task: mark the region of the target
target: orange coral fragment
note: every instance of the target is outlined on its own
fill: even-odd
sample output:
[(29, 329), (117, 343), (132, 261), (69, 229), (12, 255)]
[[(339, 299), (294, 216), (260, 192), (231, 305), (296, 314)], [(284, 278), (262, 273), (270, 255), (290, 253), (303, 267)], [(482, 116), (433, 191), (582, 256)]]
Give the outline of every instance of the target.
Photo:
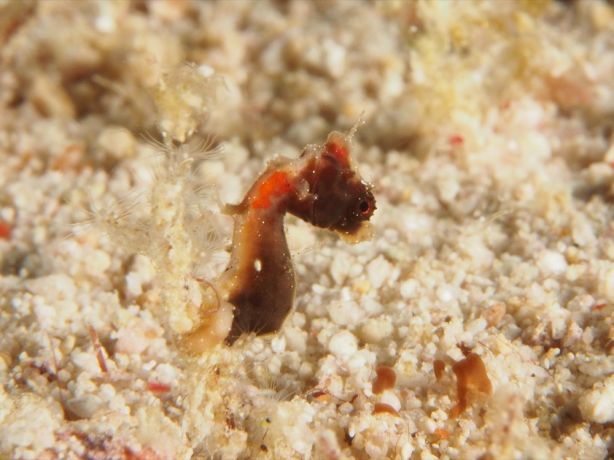
[(440, 440), (444, 440), (448, 438), (449, 438), (450, 434), (449, 431), (443, 428), (439, 428), (435, 429), (434, 433)]
[(435, 360), (433, 364), (434, 372), (437, 381), (440, 381), (443, 377), (444, 372), (445, 368), (445, 363), (441, 360)]
[(271, 198), (277, 196), (282, 196), (287, 194), (292, 190), (292, 186), (285, 172), (278, 171), (273, 173), (266, 179), (262, 182), (255, 197), (252, 202), (252, 208), (268, 208), (271, 204)]
[(374, 406), (373, 410), (373, 414), (386, 413), (399, 417), (400, 416), (397, 410), (393, 407), (387, 404), (383, 403), (376, 403)]
[(468, 352), (465, 359), (457, 362), (452, 367), (457, 379), (457, 391), (458, 403), (450, 410), (450, 417), (454, 418), (461, 414), (466, 409), (468, 402), (468, 395), (470, 391), (476, 391), (490, 395), (492, 392), (492, 386), (487, 374), (485, 366), (481, 358), (476, 353)]
[(372, 385), (372, 389), (373, 393), (378, 394), (388, 389), (393, 388), (396, 382), (396, 375), (395, 371), (391, 367), (385, 366), (381, 366), (376, 369), (377, 378)]
[(327, 390), (316, 388), (310, 394), (309, 392), (309, 397), (313, 399), (314, 400), (322, 402), (329, 402), (331, 399), (331, 397)]

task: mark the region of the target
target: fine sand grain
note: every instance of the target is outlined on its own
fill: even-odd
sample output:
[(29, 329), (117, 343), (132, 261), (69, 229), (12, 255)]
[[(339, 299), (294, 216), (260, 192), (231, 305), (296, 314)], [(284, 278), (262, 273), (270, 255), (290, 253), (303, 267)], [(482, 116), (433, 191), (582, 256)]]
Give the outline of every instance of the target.
[[(82, 459), (606, 459), (614, 453), (614, 6), (604, 1), (237, 1), (0, 1), (0, 458)], [(374, 239), (354, 245), (290, 217), (285, 220), (297, 278), (296, 306), (278, 335), (244, 338), (194, 357), (181, 347), (181, 340), (202, 318), (203, 295), (227, 263), (233, 221), (219, 211), (221, 203), (236, 203), (275, 154), (295, 158), (306, 144), (322, 143), (331, 130), (347, 131), (362, 118), (351, 152), (362, 175), (375, 186)]]

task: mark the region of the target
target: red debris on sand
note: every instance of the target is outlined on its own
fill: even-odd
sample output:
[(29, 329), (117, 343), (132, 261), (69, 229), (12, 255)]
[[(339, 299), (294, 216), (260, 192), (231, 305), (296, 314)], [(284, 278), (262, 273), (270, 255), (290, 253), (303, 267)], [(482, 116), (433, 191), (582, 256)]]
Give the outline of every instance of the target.
[(435, 429), (434, 433), (440, 440), (444, 440), (447, 439), (450, 435), (449, 431), (443, 428), (438, 428), (436, 429)]
[(378, 394), (388, 389), (393, 388), (396, 382), (396, 375), (395, 371), (391, 367), (385, 366), (381, 366), (376, 369), (377, 378), (372, 385), (372, 389), (373, 393)]
[(455, 363), (452, 368), (457, 378), (457, 391), (458, 403), (450, 410), (450, 417), (454, 418), (461, 414), (466, 408), (468, 404), (468, 397), (469, 391), (476, 391), (490, 395), (492, 392), (492, 385), (487, 375), (485, 366), (481, 358), (477, 354), (469, 352), (464, 359)]
[(376, 403), (374, 406), (373, 410), (373, 414), (386, 413), (399, 417), (400, 416), (397, 410), (393, 407), (387, 404), (383, 403)]
[(4, 239), (6, 240), (10, 239), (11, 235), (11, 230), (12, 230), (9, 224), (4, 221), (0, 220), (0, 239)]
[(92, 326), (88, 326), (88, 331), (94, 347), (96, 351), (96, 355), (98, 363), (100, 368), (103, 373), (108, 373), (108, 367), (104, 355), (102, 346), (100, 343), (98, 336), (96, 332)]
[(448, 141), (450, 145), (455, 147), (460, 146), (464, 144), (464, 137), (460, 135), (453, 135), (448, 138)]
[(322, 402), (327, 402), (331, 400), (331, 396), (328, 392), (328, 391), (324, 389), (316, 388), (307, 395), (312, 399), (315, 400)]
[(170, 385), (155, 381), (151, 381), (147, 382), (147, 389), (152, 392), (155, 393), (166, 393), (170, 391), (171, 389)]

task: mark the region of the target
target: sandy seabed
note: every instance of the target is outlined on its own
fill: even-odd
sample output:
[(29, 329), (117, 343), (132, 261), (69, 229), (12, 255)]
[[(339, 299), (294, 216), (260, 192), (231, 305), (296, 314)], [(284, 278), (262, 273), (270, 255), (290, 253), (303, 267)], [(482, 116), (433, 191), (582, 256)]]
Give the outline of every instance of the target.
[[(49, 459), (311, 458), (316, 459), (605, 459), (614, 456), (614, 7), (605, 1), (219, 1), (0, 1), (0, 458)], [(222, 345), (195, 357), (181, 346), (181, 338), (203, 320), (202, 296), (227, 263), (233, 221), (220, 213), (220, 203), (236, 203), (273, 156), (297, 157), (306, 144), (322, 143), (331, 130), (347, 131), (362, 118), (351, 152), (361, 174), (373, 184), (377, 203), (373, 239), (354, 245), (290, 217), (285, 220), (297, 276), (296, 306), (279, 333), (269, 336), (246, 335), (230, 348)]]

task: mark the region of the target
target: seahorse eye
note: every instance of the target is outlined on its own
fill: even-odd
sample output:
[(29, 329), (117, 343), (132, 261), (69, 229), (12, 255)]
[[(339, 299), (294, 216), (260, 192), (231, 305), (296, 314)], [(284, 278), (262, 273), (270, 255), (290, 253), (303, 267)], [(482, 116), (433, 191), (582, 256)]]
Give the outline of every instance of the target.
[(357, 213), (356, 215), (365, 220), (370, 218), (373, 213), (375, 209), (375, 202), (373, 196), (368, 190), (365, 195), (361, 196), (358, 202), (357, 207)]
[(371, 207), (368, 201), (364, 199), (360, 201), (359, 206), (359, 210), (361, 215), (368, 215)]

